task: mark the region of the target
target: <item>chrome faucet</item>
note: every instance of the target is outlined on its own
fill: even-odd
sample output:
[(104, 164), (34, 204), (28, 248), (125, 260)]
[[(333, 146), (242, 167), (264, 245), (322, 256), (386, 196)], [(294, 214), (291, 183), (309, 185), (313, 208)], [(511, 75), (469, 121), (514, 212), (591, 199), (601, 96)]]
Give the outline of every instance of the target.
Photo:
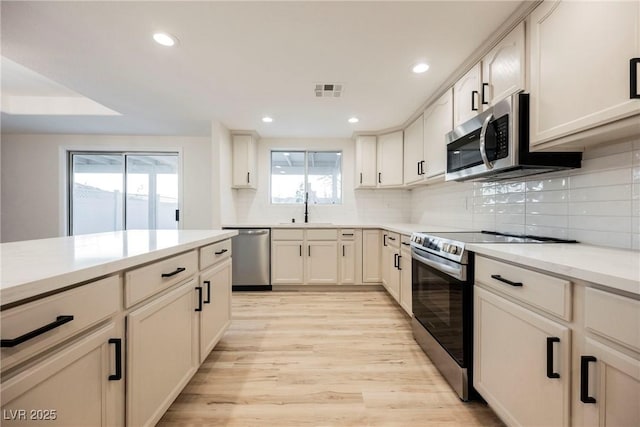
[(308, 198), (309, 196), (307, 191), (305, 194), (305, 204), (304, 221), (306, 223), (308, 223)]

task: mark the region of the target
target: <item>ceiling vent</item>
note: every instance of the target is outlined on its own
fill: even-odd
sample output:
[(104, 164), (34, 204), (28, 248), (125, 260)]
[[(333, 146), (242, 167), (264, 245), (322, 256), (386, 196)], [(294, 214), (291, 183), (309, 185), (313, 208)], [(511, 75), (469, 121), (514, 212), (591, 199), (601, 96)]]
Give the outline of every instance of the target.
[(318, 98), (326, 97), (333, 98), (337, 98), (341, 97), (343, 89), (343, 84), (335, 83), (315, 83), (315, 96)]

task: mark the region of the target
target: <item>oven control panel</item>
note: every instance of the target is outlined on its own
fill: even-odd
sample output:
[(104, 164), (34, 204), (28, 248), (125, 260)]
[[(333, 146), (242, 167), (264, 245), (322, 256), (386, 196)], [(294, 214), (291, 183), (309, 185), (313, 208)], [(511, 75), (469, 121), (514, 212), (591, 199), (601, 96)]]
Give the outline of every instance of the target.
[(440, 256), (460, 262), (464, 253), (464, 244), (459, 242), (433, 236), (415, 233), (411, 237), (411, 241), (416, 246), (418, 246)]

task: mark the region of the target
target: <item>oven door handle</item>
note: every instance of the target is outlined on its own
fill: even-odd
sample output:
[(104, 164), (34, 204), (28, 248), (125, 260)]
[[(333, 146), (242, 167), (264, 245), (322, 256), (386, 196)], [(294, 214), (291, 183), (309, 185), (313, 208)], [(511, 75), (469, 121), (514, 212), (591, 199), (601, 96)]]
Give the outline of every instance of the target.
[(489, 161), (486, 152), (486, 134), (488, 126), (490, 122), (493, 118), (493, 114), (489, 114), (484, 121), (481, 129), (479, 142), (480, 148), (480, 152), (484, 165), (489, 169), (493, 169), (493, 163)]
[(457, 279), (463, 281), (467, 279), (464, 276), (463, 266), (461, 265), (458, 267), (452, 267), (432, 260), (428, 258), (422, 256), (418, 254), (418, 250), (414, 248), (412, 252), (412, 257), (416, 260), (425, 264), (437, 270), (445, 273)]

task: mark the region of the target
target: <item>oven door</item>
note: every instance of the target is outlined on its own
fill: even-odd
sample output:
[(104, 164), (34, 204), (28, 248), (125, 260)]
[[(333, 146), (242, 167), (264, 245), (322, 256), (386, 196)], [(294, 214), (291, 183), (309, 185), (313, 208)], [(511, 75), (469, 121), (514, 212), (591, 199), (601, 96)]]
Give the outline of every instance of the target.
[(467, 279), (467, 265), (459, 264), (412, 246), (412, 305), (414, 317), (439, 343), (461, 367), (466, 368), (471, 361), (472, 295), (472, 282)]

